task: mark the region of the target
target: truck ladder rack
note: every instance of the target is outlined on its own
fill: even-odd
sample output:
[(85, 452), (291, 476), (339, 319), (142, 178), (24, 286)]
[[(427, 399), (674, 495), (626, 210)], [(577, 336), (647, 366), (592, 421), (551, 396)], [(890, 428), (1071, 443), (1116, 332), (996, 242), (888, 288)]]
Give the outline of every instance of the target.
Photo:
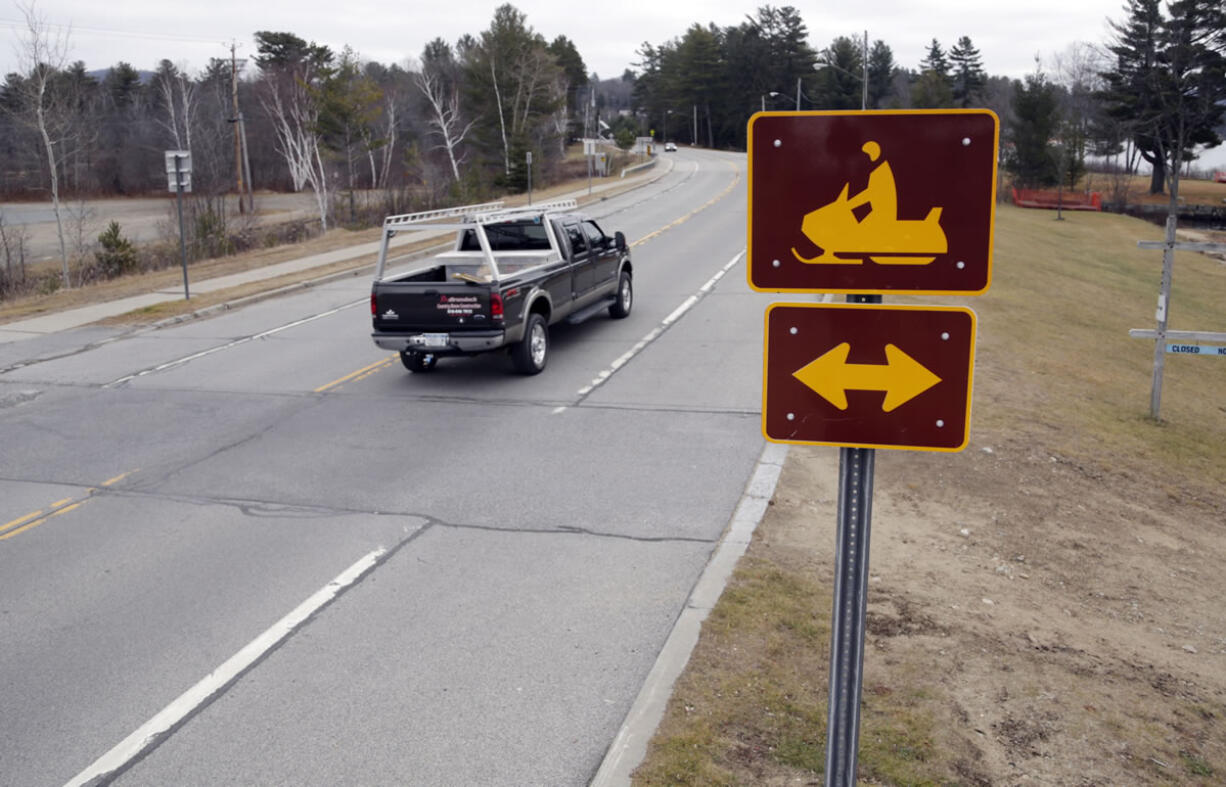
[(393, 229), (397, 227), (449, 218), (464, 218), (501, 209), (504, 203), (499, 202), (486, 203), (466, 206), (462, 206), (415, 213), (390, 216), (384, 219), (384, 229)]
[(478, 212), (474, 213), (472, 217), (475, 222), (486, 223), (511, 219), (518, 216), (529, 215), (575, 209), (578, 205), (575, 199), (562, 199), (548, 202), (509, 208)]

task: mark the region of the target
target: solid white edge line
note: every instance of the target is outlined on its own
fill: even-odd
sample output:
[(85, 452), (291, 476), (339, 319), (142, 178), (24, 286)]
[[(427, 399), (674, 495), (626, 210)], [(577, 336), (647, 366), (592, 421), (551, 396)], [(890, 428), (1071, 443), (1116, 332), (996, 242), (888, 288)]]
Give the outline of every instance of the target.
[(143, 753), (153, 744), (284, 639), (313, 614), (333, 600), (340, 592), (355, 582), (376, 565), (388, 549), (380, 548), (363, 557), (232, 656), (220, 666), (182, 694), (139, 728), (67, 783), (64, 787), (75, 787), (116, 772)]
[(753, 474), (718, 547), (700, 576), (673, 628), (589, 787), (623, 787), (631, 783), (631, 775), (646, 757), (647, 745), (662, 720), (675, 683), (685, 668), (698, 641), (703, 622), (721, 595), (737, 563), (748, 547), (754, 531), (766, 512), (788, 453), (788, 445), (768, 443), (763, 450)]

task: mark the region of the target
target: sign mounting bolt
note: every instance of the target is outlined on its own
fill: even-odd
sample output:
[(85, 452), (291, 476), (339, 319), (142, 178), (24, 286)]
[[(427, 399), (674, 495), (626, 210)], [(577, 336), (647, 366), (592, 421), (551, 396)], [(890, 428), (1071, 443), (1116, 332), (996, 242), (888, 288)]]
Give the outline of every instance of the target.
[(786, 417), (788, 421), (794, 421), (795, 419), (795, 414), (793, 413), (788, 413)]
[(781, 266), (781, 261), (775, 258), (772, 262), (772, 266), (776, 268), (782, 267)]
[(789, 331), (791, 335), (797, 335), (799, 330), (795, 327), (791, 327)]
[(968, 137), (964, 137), (961, 142), (964, 147), (970, 146), (972, 140)]
[(939, 428), (943, 428), (945, 424), (944, 420), (937, 420), (935, 425)]
[(943, 332), (941, 335), (941, 339), (944, 341), (948, 341), (951, 335), (947, 332)]
[(967, 264), (963, 261), (958, 261), (956, 264), (957, 269), (961, 270), (965, 269), (966, 265)]
[(774, 143), (774, 147), (778, 148), (782, 146), (782, 141), (779, 139), (775, 139), (773, 145)]

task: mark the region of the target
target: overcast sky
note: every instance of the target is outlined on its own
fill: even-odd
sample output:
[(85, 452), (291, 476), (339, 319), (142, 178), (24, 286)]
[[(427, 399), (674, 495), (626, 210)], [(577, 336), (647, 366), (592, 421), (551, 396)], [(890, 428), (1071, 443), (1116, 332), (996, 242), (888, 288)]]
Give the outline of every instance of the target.
[[(498, 3), (493, 0), (450, 0), (446, 2), (402, 2), (290, 0), (210, 0), (188, 3), (171, 0), (100, 3), (95, 0), (39, 0), (37, 10), (51, 25), (71, 25), (70, 60), (83, 60), (90, 69), (104, 69), (122, 60), (139, 69), (153, 69), (163, 57), (199, 69), (212, 57), (228, 56), (231, 41), (238, 44), (240, 57), (254, 54), (253, 33), (258, 30), (287, 31), (338, 50), (348, 44), (365, 58), (389, 64), (418, 56), (426, 42), (438, 36), (452, 43), (464, 33), (478, 34), (488, 27)], [(1123, 0), (1028, 0), (1012, 8), (982, 0), (877, 0), (867, 3), (797, 5), (808, 28), (811, 44), (820, 50), (838, 35), (868, 36), (887, 42), (900, 66), (916, 67), (934, 36), (947, 50), (961, 35), (968, 35), (980, 50), (988, 73), (1019, 77), (1032, 70), (1036, 53), (1047, 59), (1075, 41), (1100, 42), (1107, 38), (1106, 17), (1122, 18)], [(635, 66), (636, 51), (645, 40), (655, 45), (679, 37), (694, 23), (732, 26), (754, 13), (761, 3), (728, 0), (576, 3), (572, 0), (519, 0), (513, 4), (527, 16), (527, 23), (548, 40), (564, 34), (574, 41), (589, 70), (607, 79)], [(16, 63), (14, 49), (21, 15), (13, 0), (0, 0), (0, 39), (0, 74), (12, 71)]]
[[(439, 36), (452, 43), (466, 32), (476, 35), (489, 26), (498, 0), (462, 0), (393, 2), (368, 0), (206, 0), (202, 2), (131, 0), (106, 4), (91, 0), (39, 0), (36, 11), (59, 31), (70, 25), (69, 60), (83, 60), (89, 69), (105, 69), (122, 60), (141, 70), (152, 70), (163, 57), (198, 71), (213, 57), (228, 57), (232, 41), (241, 57), (254, 55), (253, 33), (258, 30), (287, 31), (337, 50), (348, 44), (364, 58), (390, 64), (417, 58), (427, 41)], [(1050, 71), (1053, 57), (1066, 52), (1073, 42), (1103, 43), (1109, 37), (1108, 18), (1122, 21), (1124, 0), (1029, 0), (1008, 5), (975, 0), (874, 0), (863, 2), (797, 4), (808, 29), (810, 45), (821, 50), (837, 35), (860, 36), (867, 30), (870, 41), (884, 40), (900, 66), (916, 68), (934, 37), (948, 50), (962, 34), (970, 37), (981, 54), (987, 73), (1019, 78), (1034, 70), (1036, 54)], [(737, 25), (764, 3), (727, 0), (630, 0), (580, 3), (573, 0), (519, 0), (513, 4), (526, 15), (528, 24), (549, 41), (562, 34), (573, 40), (589, 71), (609, 79), (634, 66), (641, 43), (659, 44), (681, 36), (695, 22), (723, 27)], [(0, 75), (14, 70), (22, 17), (13, 0), (0, 0)]]

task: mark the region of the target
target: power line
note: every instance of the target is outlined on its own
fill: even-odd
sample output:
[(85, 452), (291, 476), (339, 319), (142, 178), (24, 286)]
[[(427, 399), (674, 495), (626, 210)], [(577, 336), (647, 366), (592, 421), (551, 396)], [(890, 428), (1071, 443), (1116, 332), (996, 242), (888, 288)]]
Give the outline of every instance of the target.
[[(44, 27), (51, 28), (64, 33), (83, 32), (130, 38), (176, 42), (207, 43), (225, 47), (225, 43), (215, 38), (208, 38), (160, 33), (152, 33), (129, 31), (54, 23), (43, 23)], [(26, 29), (26, 21), (4, 18), (0, 18), (0, 26), (16, 30)]]

